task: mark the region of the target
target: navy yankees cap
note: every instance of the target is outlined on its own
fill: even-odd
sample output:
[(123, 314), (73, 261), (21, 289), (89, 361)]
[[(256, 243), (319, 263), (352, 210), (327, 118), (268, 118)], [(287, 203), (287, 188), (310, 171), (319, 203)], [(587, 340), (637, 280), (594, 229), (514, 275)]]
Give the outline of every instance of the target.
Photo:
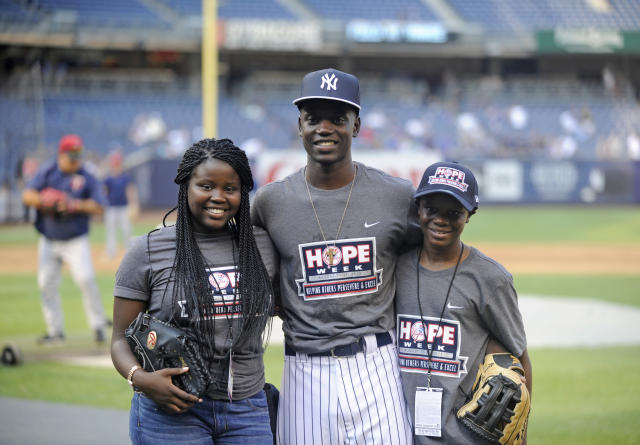
[(479, 203), (478, 190), (478, 185), (474, 175), (467, 167), (455, 162), (438, 162), (429, 166), (425, 171), (421, 181), (414, 195), (414, 200), (429, 194), (438, 193), (445, 193), (454, 197), (470, 212), (478, 208)]
[(302, 82), (300, 97), (293, 101), (294, 105), (300, 106), (301, 102), (312, 99), (323, 99), (339, 101), (346, 103), (360, 110), (360, 102), (359, 83), (358, 78), (353, 75), (332, 68), (307, 73)]

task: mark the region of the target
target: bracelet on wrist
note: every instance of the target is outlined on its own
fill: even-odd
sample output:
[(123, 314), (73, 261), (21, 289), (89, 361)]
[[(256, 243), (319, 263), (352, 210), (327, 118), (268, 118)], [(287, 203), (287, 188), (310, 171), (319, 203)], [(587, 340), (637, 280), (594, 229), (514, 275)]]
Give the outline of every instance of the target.
[(142, 369), (142, 367), (138, 365), (133, 365), (135, 366), (132, 366), (128, 373), (127, 377), (127, 381), (129, 385), (133, 388), (134, 386), (132, 380), (134, 374), (137, 370)]

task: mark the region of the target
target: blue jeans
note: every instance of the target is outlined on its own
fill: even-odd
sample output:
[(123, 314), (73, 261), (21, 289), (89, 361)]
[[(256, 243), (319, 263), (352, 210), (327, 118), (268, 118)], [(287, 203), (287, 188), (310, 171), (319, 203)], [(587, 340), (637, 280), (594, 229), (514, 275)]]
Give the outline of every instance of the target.
[(187, 444), (194, 445), (231, 444), (254, 445), (273, 445), (273, 439), (270, 426), (268, 407), (264, 391), (260, 391), (252, 397), (232, 402), (203, 398), (203, 403), (196, 403), (187, 413), (169, 414), (161, 410), (157, 404), (143, 394), (135, 393), (131, 405), (129, 431), (130, 439), (134, 445), (164, 445)]

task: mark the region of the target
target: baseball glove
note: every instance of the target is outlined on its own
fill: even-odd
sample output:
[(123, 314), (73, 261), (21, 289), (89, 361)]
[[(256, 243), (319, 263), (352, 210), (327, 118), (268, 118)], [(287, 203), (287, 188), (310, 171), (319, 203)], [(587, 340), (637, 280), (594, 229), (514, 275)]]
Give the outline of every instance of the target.
[(47, 187), (40, 191), (39, 195), (40, 199), (40, 207), (43, 212), (55, 214), (61, 213), (61, 209), (66, 208), (66, 203), (68, 198), (66, 193), (60, 190), (51, 187)]
[(151, 372), (166, 368), (176, 368), (189, 367), (189, 372), (172, 377), (174, 384), (183, 390), (199, 397), (205, 393), (212, 379), (208, 368), (200, 353), (195, 340), (182, 330), (168, 323), (159, 320), (142, 311), (124, 332), (129, 344), (145, 371)]
[(482, 438), (490, 442), (506, 445), (520, 445), (524, 440), (530, 407), (530, 395), (521, 378), (524, 374), (524, 370), (519, 360), (514, 356), (508, 353), (487, 354), (484, 361), (479, 368), (473, 388), (471, 397), (457, 412), (457, 418), (468, 428)]

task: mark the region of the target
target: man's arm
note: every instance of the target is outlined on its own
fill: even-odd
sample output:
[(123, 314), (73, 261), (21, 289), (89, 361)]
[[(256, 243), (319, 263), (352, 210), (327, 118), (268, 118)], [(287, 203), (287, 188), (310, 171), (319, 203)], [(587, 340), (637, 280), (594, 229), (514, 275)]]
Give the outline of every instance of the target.
[[(525, 384), (531, 396), (532, 390), (532, 366), (527, 348), (522, 352), (522, 355), (518, 357), (523, 367), (525, 374)], [(487, 346), (486, 354), (499, 353), (505, 353), (503, 352), (511, 353), (500, 343), (496, 339), (491, 338)]]
[(62, 212), (66, 211), (70, 213), (84, 213), (88, 214), (101, 215), (103, 212), (103, 206), (101, 205), (93, 199), (89, 198), (90, 199), (73, 199), (68, 201), (66, 207), (67, 208), (63, 207)]
[(41, 201), (39, 193), (36, 189), (27, 189), (23, 191), (22, 200), (24, 204), (30, 207), (39, 208), (41, 205)]
[[(98, 202), (91, 198), (85, 199), (77, 199), (65, 197), (55, 201), (54, 203), (47, 203), (43, 198), (42, 193), (35, 189), (26, 189), (21, 196), (24, 204), (42, 211), (54, 211), (59, 214), (72, 213), (102, 214), (103, 208)], [(60, 192), (60, 196), (66, 196), (64, 192)]]
[(525, 384), (528, 390), (531, 398), (532, 392), (532, 383), (533, 379), (532, 374), (532, 366), (527, 348), (523, 353), (519, 358), (523, 367), (525, 372), (526, 384)]

